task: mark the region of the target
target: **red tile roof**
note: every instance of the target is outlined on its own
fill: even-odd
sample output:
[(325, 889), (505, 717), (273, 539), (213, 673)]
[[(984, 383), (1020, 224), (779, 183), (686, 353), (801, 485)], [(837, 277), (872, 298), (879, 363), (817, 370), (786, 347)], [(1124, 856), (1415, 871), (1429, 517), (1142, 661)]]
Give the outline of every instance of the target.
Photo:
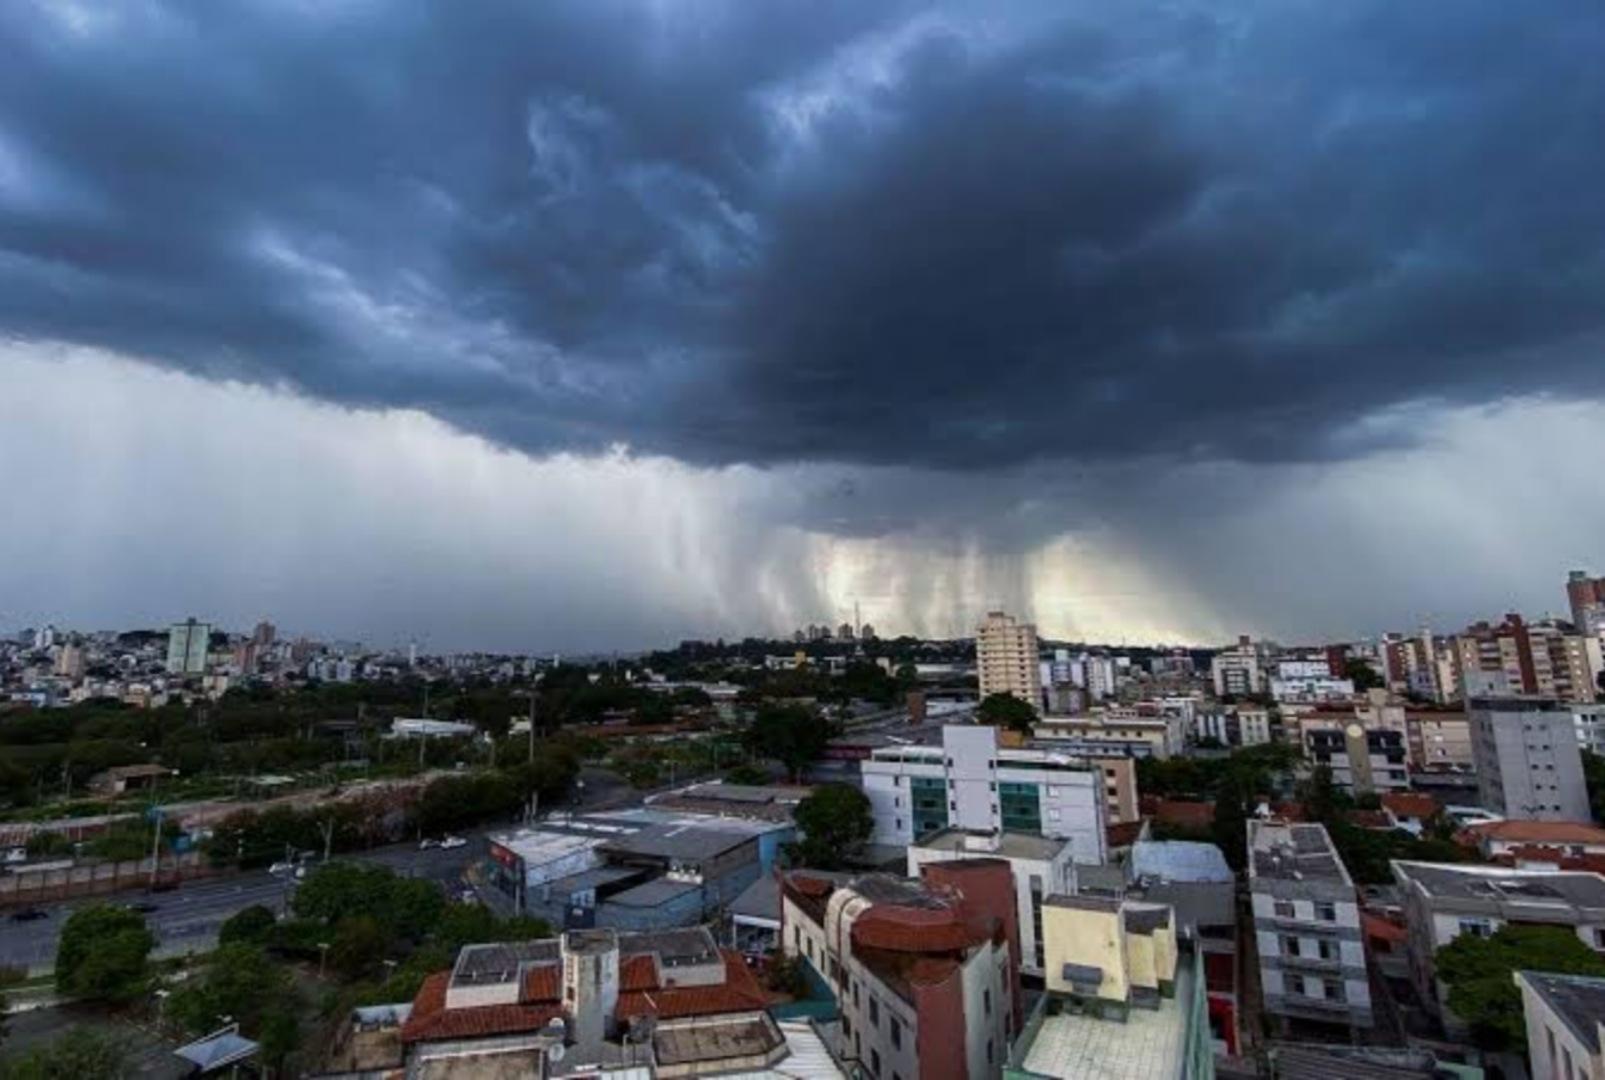
[(1428, 795), (1416, 792), (1396, 792), (1381, 795), (1380, 799), (1383, 807), (1399, 818), (1415, 818), (1425, 820), (1434, 817), (1439, 811), (1439, 805)]
[(526, 968), (521, 994), (521, 1002), (532, 1003), (558, 1000), (560, 993), (560, 967), (556, 964), (545, 964)]
[(763, 990), (741, 956), (733, 951), (721, 950), (725, 968), (725, 979), (722, 984), (620, 992), (616, 1013), (621, 1019), (639, 1015), (652, 1015), (665, 1019), (764, 1010), (770, 1003), (769, 996)]
[(1364, 935), (1368, 938), (1375, 938), (1393, 943), (1406, 941), (1408, 935), (1406, 929), (1390, 920), (1370, 913), (1362, 913), (1362, 924)]
[(1199, 802), (1159, 798), (1153, 804), (1151, 813), (1153, 818), (1160, 823), (1184, 827), (1203, 829), (1210, 827), (1213, 823), (1215, 815), (1214, 804), (1209, 802)]
[(632, 991), (653, 989), (659, 986), (658, 969), (653, 957), (647, 954), (638, 954), (622, 958), (620, 966), (620, 991)]
[(1605, 830), (1590, 823), (1512, 820), (1500, 822), (1468, 825), (1466, 829), (1478, 838), (1517, 843), (1541, 843), (1605, 844)]
[(437, 1040), (476, 1038), (538, 1030), (562, 1012), (556, 1002), (531, 1005), (495, 1005), (453, 1009), (445, 1008), (446, 991), (450, 978), (450, 971), (434, 973), (426, 978), (414, 1001), (412, 1012), (400, 1031), (403, 1043)]

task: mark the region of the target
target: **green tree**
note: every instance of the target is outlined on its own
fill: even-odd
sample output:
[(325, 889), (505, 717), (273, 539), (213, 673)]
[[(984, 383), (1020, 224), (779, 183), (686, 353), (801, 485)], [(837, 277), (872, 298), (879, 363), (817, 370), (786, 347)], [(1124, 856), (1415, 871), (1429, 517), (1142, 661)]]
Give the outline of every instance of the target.
[(853, 785), (833, 783), (820, 786), (799, 804), (795, 812), (795, 820), (802, 837), (796, 848), (798, 856), (805, 865), (825, 869), (838, 867), (867, 841), (873, 829), (871, 804), (863, 791)]
[(793, 780), (798, 779), (809, 764), (821, 757), (836, 729), (827, 721), (803, 706), (766, 704), (761, 708), (745, 735), (745, 742), (753, 753), (775, 760), (784, 766)]
[(349, 979), (354, 979), (372, 970), (386, 955), (389, 943), (385, 931), (376, 919), (366, 914), (343, 918), (335, 927), (328, 960), (337, 972)]
[(268, 908), (262, 905), (252, 905), (234, 914), (221, 925), (219, 932), (219, 945), (239, 943), (258, 945), (265, 944), (270, 938), (277, 921), (275, 914)]
[(437, 886), (426, 880), (400, 878), (386, 867), (350, 862), (334, 862), (320, 867), (308, 876), (296, 893), (293, 903), (294, 912), (302, 919), (316, 920), (331, 929), (347, 919), (365, 916), (373, 918), (392, 938), (419, 941), (427, 936), (440, 916), (445, 902)]
[(1605, 960), (1582, 943), (1569, 927), (1508, 925), (1487, 938), (1463, 933), (1435, 953), (1436, 975), (1449, 987), (1448, 1007), (1470, 1025), (1474, 1043), (1489, 1052), (1525, 1047), (1525, 1022), (1520, 992), (1513, 982), (1513, 973), (1521, 969), (1563, 974), (1605, 976)]
[(1352, 681), (1356, 691), (1362, 693), (1370, 689), (1384, 687), (1384, 679), (1363, 659), (1351, 657), (1346, 660), (1343, 669), (1343, 677)]
[(260, 945), (234, 943), (220, 946), (208, 959), (200, 973), (181, 984), (173, 991), (167, 1006), (167, 1014), (195, 1035), (203, 1034), (216, 1029), (226, 1016), (238, 1022), (247, 1034), (257, 1031), (263, 1018), (293, 995), (293, 984), (288, 970), (272, 961)]
[(122, 1080), (132, 1074), (129, 1049), (123, 1040), (91, 1026), (74, 1026), (49, 1043), (0, 1060), (0, 1075), (9, 1080)]
[[(1605, 758), (1585, 749), (1582, 753), (1584, 775), (1594, 820), (1605, 823)], [(1601, 678), (1605, 680), (1605, 673), (1601, 673)]]
[(82, 908), (72, 914), (61, 931), (55, 968), (57, 987), (68, 995), (87, 999), (118, 1002), (130, 1000), (144, 991), (148, 981), (148, 957), (155, 941), (140, 915), (124, 908), (101, 904)]
[(1024, 734), (1029, 734), (1038, 717), (1036, 709), (1028, 702), (1011, 694), (1003, 693), (993, 693), (982, 700), (977, 710), (977, 718), (983, 723), (1012, 730)]

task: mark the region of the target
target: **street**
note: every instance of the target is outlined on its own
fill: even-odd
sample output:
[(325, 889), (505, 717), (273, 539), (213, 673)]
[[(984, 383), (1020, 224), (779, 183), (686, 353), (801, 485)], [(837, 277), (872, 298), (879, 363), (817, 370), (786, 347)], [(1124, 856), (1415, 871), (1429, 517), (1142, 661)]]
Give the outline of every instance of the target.
[[(72, 910), (95, 903), (130, 904), (152, 902), (157, 908), (144, 916), (157, 941), (155, 956), (166, 957), (213, 948), (221, 924), (238, 911), (257, 903), (281, 913), (294, 886), (264, 871), (253, 871), (215, 881), (191, 884), (162, 893), (125, 892), (106, 897), (86, 898), (41, 906), (49, 917), (20, 923), (0, 914), (0, 967), (25, 967), (32, 973), (48, 972), (53, 966), (58, 934)], [(467, 846), (450, 850), (434, 849), (419, 851), (416, 842), (397, 844), (350, 856), (360, 861), (386, 866), (399, 874), (439, 881), (453, 894), (467, 864), (487, 852), (483, 833), (466, 833)]]

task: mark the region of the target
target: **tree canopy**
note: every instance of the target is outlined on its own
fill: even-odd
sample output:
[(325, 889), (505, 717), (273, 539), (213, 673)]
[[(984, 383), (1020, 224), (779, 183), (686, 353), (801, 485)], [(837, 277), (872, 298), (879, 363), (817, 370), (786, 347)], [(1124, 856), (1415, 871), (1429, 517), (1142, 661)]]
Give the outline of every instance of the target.
[(764, 704), (745, 734), (745, 742), (753, 753), (776, 761), (783, 765), (792, 779), (799, 778), (808, 765), (820, 758), (835, 732), (834, 725), (804, 706), (794, 705)]
[(853, 785), (833, 783), (820, 786), (799, 804), (794, 818), (802, 836), (796, 847), (797, 856), (805, 865), (822, 869), (837, 868), (867, 841), (873, 830), (872, 806), (863, 791)]
[(123, 1080), (130, 1072), (130, 1052), (125, 1041), (94, 1027), (80, 1025), (69, 1028), (52, 1041), (0, 1059), (0, 1075), (9, 1080)]
[(148, 956), (155, 943), (142, 916), (125, 908), (101, 904), (79, 909), (68, 918), (61, 932), (56, 961), (56, 983), (61, 991), (71, 996), (102, 1001), (118, 1002), (130, 1000), (143, 992), (148, 982)]
[(1024, 734), (1029, 734), (1038, 717), (1037, 710), (1028, 702), (1011, 694), (994, 692), (980, 702), (976, 715), (982, 723), (1005, 728)]
[(1584, 944), (1568, 926), (1507, 925), (1487, 938), (1464, 932), (1435, 953), (1436, 976), (1448, 986), (1448, 1007), (1471, 1027), (1474, 1043), (1486, 1050), (1518, 1049), (1525, 1046), (1525, 1020), (1519, 988), (1514, 984), (1513, 973), (1521, 969), (1563, 974), (1605, 976), (1605, 960)]

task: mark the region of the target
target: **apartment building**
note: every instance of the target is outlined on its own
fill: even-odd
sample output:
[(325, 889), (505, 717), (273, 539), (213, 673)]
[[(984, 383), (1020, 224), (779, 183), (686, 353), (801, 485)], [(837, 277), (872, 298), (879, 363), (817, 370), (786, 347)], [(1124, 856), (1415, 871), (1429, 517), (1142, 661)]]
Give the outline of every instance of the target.
[(1246, 747), (1267, 744), (1272, 741), (1271, 718), (1268, 710), (1260, 709), (1238, 708), (1236, 712), (1237, 724), (1237, 744)]
[(1041, 688), (1037, 635), (1034, 625), (1020, 622), (1003, 612), (990, 612), (976, 631), (976, 656), (979, 691), (982, 698), (1000, 693), (1013, 695), (1037, 708), (1041, 708)]
[(961, 861), (977, 858), (1000, 859), (1007, 862), (1013, 879), (1016, 903), (1016, 917), (1021, 939), (1020, 969), (1024, 974), (1040, 977), (1044, 974), (1044, 940), (1042, 934), (1042, 905), (1046, 896), (1077, 892), (1077, 877), (1070, 846), (1065, 840), (1013, 832), (978, 834), (949, 829), (930, 835), (907, 849), (907, 871), (910, 878), (921, 878), (925, 866), (934, 863)]
[(1464, 712), (1436, 710), (1407, 710), (1405, 714), (1409, 756), (1412, 765), (1421, 770), (1470, 769), (1475, 765), (1469, 716)]
[(998, 1075), (1024, 1019), (1019, 980), (1020, 940), (1011, 867), (1002, 859), (973, 858), (925, 864), (919, 881), (874, 874), (843, 882), (798, 870), (782, 877), (781, 942), (787, 957), (802, 959), (835, 995), (840, 1017), (835, 1054), (864, 1075), (882, 1080), (977, 1080)]
[(1216, 697), (1255, 695), (1264, 693), (1267, 687), (1266, 672), (1261, 662), (1260, 651), (1247, 637), (1241, 637), (1236, 646), (1223, 650), (1215, 655), (1211, 664), (1211, 677)]
[(1313, 729), (1306, 732), (1305, 754), (1313, 764), (1329, 766), (1336, 786), (1353, 795), (1409, 790), (1410, 786), (1403, 734), (1392, 730), (1363, 728), (1356, 722), (1341, 730)]
[(1374, 1024), (1356, 889), (1326, 831), (1321, 825), (1256, 820), (1248, 822), (1249, 880), (1265, 1011), (1288, 1033), (1330, 1028), (1367, 1029)]
[(1570, 709), (1579, 748), (1601, 756), (1605, 756), (1605, 704), (1572, 705)]
[(1434, 960), (1437, 951), (1464, 933), (1487, 937), (1508, 924), (1549, 925), (1571, 928), (1584, 944), (1605, 954), (1605, 874), (1581, 871), (1529, 870), (1499, 867), (1395, 861), (1391, 867), (1402, 896), (1407, 925), (1412, 980), (1422, 1001), (1432, 1004), (1452, 1036), (1464, 1034), (1464, 1024), (1448, 1010), (1446, 990), (1435, 977)]
[(1576, 703), (1590, 703), (1598, 696), (1586, 638), (1572, 632), (1569, 626), (1550, 619), (1530, 625), (1514, 612), (1497, 625), (1481, 622), (1473, 625), (1455, 640), (1466, 696), (1536, 695)]
[(983, 725), (945, 725), (938, 745), (898, 745), (875, 748), (860, 766), (863, 789), (870, 800), (875, 824), (872, 842), (906, 846), (931, 833), (950, 827), (972, 832), (1017, 831), (1070, 840), (1073, 860), (1083, 864), (1100, 864), (1105, 860), (1109, 794), (1104, 762), (1041, 749), (1000, 747), (997, 729)]
[(1058, 745), (1066, 752), (1076, 754), (1116, 754), (1129, 757), (1150, 757), (1164, 759), (1183, 751), (1186, 727), (1178, 717), (1146, 717), (1127, 712), (1068, 716), (1046, 716), (1034, 726), (1033, 734), (1036, 739)]
[(1605, 1075), (1605, 978), (1525, 971), (1515, 973), (1515, 983), (1521, 991), (1532, 1077), (1562, 1080), (1597, 1080)]
[(1557, 707), (1553, 700), (1530, 698), (1473, 699), (1470, 705), (1472, 746), (1482, 806), (1507, 818), (1560, 821), (1588, 821), (1591, 817), (1573, 714)]

